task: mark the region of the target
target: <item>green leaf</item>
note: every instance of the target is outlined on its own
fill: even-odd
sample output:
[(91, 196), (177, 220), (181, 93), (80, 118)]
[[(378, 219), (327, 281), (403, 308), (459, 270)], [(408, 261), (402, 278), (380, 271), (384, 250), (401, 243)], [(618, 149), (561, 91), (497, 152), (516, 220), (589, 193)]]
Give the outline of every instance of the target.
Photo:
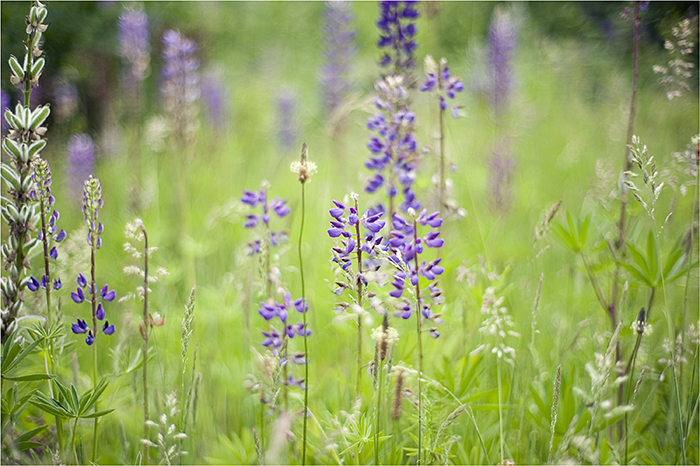
[(654, 234), (650, 231), (647, 238), (647, 259), (649, 263), (649, 277), (653, 283), (658, 283), (659, 279), (658, 274), (658, 265), (659, 249), (658, 242)]
[(646, 276), (639, 268), (636, 264), (619, 263), (621, 266), (630, 272), (633, 277), (644, 284), (650, 287), (653, 285), (649, 282)]
[(38, 340), (31, 343), (18, 354), (17, 357), (6, 365), (5, 364), (6, 361), (4, 359), (3, 362), (2, 373), (4, 374), (8, 372), (18, 365), (19, 363), (31, 353), (42, 340)]
[(557, 221), (555, 220), (552, 224), (551, 231), (554, 238), (563, 246), (577, 253), (580, 249), (576, 241), (566, 228)]
[(646, 258), (642, 254), (633, 244), (627, 242), (627, 247), (631, 254), (640, 271), (645, 277), (645, 282), (649, 283), (653, 283), (653, 279), (651, 277), (649, 265)]
[(15, 442), (22, 442), (30, 440), (33, 436), (40, 432), (44, 430), (49, 426), (47, 425), (43, 425), (31, 430), (26, 432), (18, 437)]
[(30, 381), (45, 380), (54, 378), (55, 376), (51, 374), (35, 373), (37, 374), (32, 374), (21, 376), (2, 376), (3, 381), (4, 380), (22, 382)]
[(31, 449), (37, 448), (43, 446), (43, 444), (38, 442), (32, 441), (26, 441), (22, 442), (17, 442), (15, 443), (15, 447), (20, 451), (25, 451)]
[(590, 216), (586, 216), (579, 230), (579, 234), (580, 244), (582, 250), (585, 245), (587, 238), (587, 234), (589, 229), (590, 221)]
[(76, 417), (75, 414), (68, 411), (55, 400), (46, 396), (43, 393), (39, 392), (35, 394), (35, 396), (31, 398), (30, 403), (48, 413), (61, 418), (72, 418)]

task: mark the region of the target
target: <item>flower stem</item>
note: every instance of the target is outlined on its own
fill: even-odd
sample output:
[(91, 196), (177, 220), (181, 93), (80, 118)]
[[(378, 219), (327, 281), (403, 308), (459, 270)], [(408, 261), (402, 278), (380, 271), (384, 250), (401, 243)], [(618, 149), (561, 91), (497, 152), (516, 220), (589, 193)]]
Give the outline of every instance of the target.
[(500, 452), (501, 464), (503, 464), (504, 458), (504, 447), (503, 434), (502, 411), (502, 404), (501, 397), (502, 399), (501, 388), (501, 377), (500, 362), (500, 358), (497, 358), (497, 374), (498, 396), (499, 422), (499, 432)]
[[(142, 347), (143, 367), (143, 372), (142, 376), (143, 382), (143, 396), (144, 424), (144, 430), (143, 439), (149, 439), (149, 427), (147, 423), (149, 419), (148, 380), (147, 373), (148, 363), (148, 344), (150, 332), (149, 333), (150, 325), (148, 311), (148, 258), (149, 254), (148, 247), (148, 239), (145, 227), (141, 224), (140, 228), (144, 236), (144, 295), (143, 318), (143, 343)], [(148, 446), (143, 443), (142, 452), (142, 458), (143, 464), (148, 464)]]
[[(419, 280), (415, 284), (416, 294), (416, 321), (417, 339), (419, 352), (418, 393), (418, 449), (417, 464), (421, 465), (422, 439), (422, 404), (421, 381), (423, 370), (423, 356), (422, 343), (421, 320), (422, 303), (420, 293), (420, 289)], [(414, 251), (416, 250), (417, 232), (417, 222), (414, 216), (413, 223), (413, 232), (414, 230), (413, 240)], [(417, 251), (414, 255), (414, 265), (416, 273), (417, 273), (419, 269)]]
[[(92, 307), (93, 355), (93, 390), (97, 387), (97, 319), (96, 315), (97, 297), (97, 293), (95, 271), (95, 263), (96, 241), (94, 230), (90, 228), (91, 258), (91, 303)], [(96, 459), (97, 449), (98, 417), (95, 417), (93, 435), (93, 445), (91, 461), (95, 463)], [(96, 210), (92, 211), (92, 224), (95, 225), (96, 215)], [(94, 407), (94, 412), (98, 412), (98, 403), (96, 399)]]
[[(355, 225), (356, 231), (356, 246), (358, 266), (358, 272), (356, 282), (357, 296), (358, 306), (362, 307), (363, 303), (362, 276), (363, 272), (362, 265), (362, 247), (360, 231), (360, 221), (358, 220)], [(357, 320), (358, 331), (357, 350), (357, 371), (356, 394), (357, 399), (361, 396), (362, 360), (361, 354), (362, 350), (362, 315), (358, 313)], [(359, 207), (357, 199), (354, 200), (355, 208), (359, 216)]]
[[(439, 175), (440, 179), (439, 192), (439, 208), (441, 209), (446, 205), (445, 194), (445, 164), (444, 141), (444, 110), (442, 107), (442, 103), (440, 99), (438, 99), (439, 115), (439, 148), (440, 152), (439, 161)], [(438, 70), (438, 89), (442, 88), (442, 70)]]
[(306, 464), (307, 428), (308, 400), (309, 378), (308, 355), (308, 344), (306, 334), (307, 319), (306, 318), (306, 299), (302, 249), (302, 241), (304, 229), (305, 215), (305, 183), (301, 183), (301, 222), (298, 247), (300, 274), (301, 281), (302, 303), (302, 314), (304, 329), (304, 347), (305, 369), (304, 392), (303, 432), (302, 465)]

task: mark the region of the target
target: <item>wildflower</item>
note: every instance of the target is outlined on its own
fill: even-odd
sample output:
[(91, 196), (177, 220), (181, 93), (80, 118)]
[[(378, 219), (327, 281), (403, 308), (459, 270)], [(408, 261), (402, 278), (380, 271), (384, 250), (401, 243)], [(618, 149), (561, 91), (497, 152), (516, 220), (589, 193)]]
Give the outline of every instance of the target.
[[(266, 236), (270, 245), (277, 246), (288, 241), (287, 235), (285, 231), (270, 231), (269, 225), (271, 218), (271, 212), (279, 218), (283, 218), (291, 212), (286, 199), (283, 200), (278, 197), (269, 202), (267, 191), (268, 187), (267, 183), (263, 183), (264, 189), (255, 192), (244, 190), (240, 201), (254, 208), (262, 206), (262, 214), (248, 214), (244, 223), (244, 228), (254, 228), (260, 223), (264, 224), (266, 231)], [(248, 253), (250, 255), (260, 253), (262, 244), (260, 239), (255, 241), (248, 243), (249, 248)]]
[(290, 171), (298, 175), (298, 181), (303, 184), (310, 181), (312, 175), (316, 174), (317, 168), (315, 163), (308, 160), (308, 153), (306, 143), (304, 143), (302, 147), (302, 151), (300, 161), (293, 161), (290, 167)]
[(292, 91), (288, 89), (283, 89), (276, 95), (277, 117), (277, 121), (276, 125), (277, 131), (277, 140), (279, 144), (283, 149), (288, 150), (297, 146), (297, 142), (299, 131), (297, 111), (298, 103), (296, 94)]
[[(446, 59), (442, 58), (439, 63), (439, 67), (431, 56), (427, 55), (425, 59), (425, 69), (427, 77), (425, 82), (420, 87), (420, 91), (425, 92), (434, 92), (439, 96), (441, 112), (447, 109), (447, 102), (445, 98), (454, 99), (456, 92), (461, 92), (464, 88), (463, 84), (459, 77), (450, 75), (449, 68), (446, 63)], [(454, 118), (458, 118), (460, 106), (456, 105), (451, 108), (451, 113)]]
[(661, 75), (658, 82), (669, 89), (667, 95), (668, 101), (680, 96), (691, 89), (689, 81), (692, 76), (692, 70), (694, 66), (692, 59), (686, 59), (692, 54), (695, 44), (691, 41), (695, 27), (691, 25), (691, 20), (685, 18), (678, 25), (672, 28), (672, 33), (673, 39), (665, 41), (664, 47), (669, 53), (672, 59), (668, 62), (667, 66), (661, 66), (655, 65), (653, 68), (654, 73)]
[(203, 77), (201, 88), (201, 96), (210, 124), (217, 130), (222, 130), (227, 126), (228, 118), (228, 104), (229, 96), (223, 80), (219, 73), (213, 72), (209, 72)]
[(129, 75), (130, 80), (141, 81), (145, 78), (148, 73), (148, 69), (150, 60), (150, 37), (148, 29), (148, 19), (143, 9), (137, 9), (129, 7), (125, 7), (124, 12), (119, 16), (118, 23), (119, 55), (129, 63), (131, 69)]
[(198, 126), (198, 109), (196, 103), (200, 97), (199, 76), (197, 72), (200, 62), (193, 56), (198, 47), (195, 42), (183, 36), (176, 30), (167, 30), (163, 35), (162, 41), (164, 45), (163, 57), (165, 61), (165, 65), (162, 71), (163, 80), (162, 87), (162, 93), (165, 100), (164, 104), (166, 112), (171, 116), (171, 125), (172, 133), (181, 137), (184, 143), (189, 143)]

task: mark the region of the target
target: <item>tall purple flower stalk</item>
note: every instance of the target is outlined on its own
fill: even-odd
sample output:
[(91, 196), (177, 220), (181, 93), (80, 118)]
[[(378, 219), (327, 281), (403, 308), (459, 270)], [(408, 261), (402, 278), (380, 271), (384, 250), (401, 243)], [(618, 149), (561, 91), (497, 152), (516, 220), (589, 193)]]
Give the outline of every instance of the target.
[(489, 31), (489, 59), (492, 87), (492, 102), (494, 113), (497, 119), (501, 117), (507, 107), (512, 89), (512, 53), (516, 46), (516, 33), (512, 15), (507, 11), (495, 8)]
[(509, 11), (495, 8), (489, 31), (489, 57), (492, 87), (491, 92), (491, 99), (495, 121), (497, 128), (497, 139), (489, 166), (489, 183), (491, 191), (490, 196), (493, 205), (500, 210), (506, 208), (510, 199), (511, 182), (514, 163), (508, 149), (510, 145), (507, 134), (503, 131), (504, 117), (507, 113), (512, 91), (512, 53), (516, 46), (516, 30), (512, 15)]
[(142, 9), (138, 9), (126, 7), (123, 13), (119, 16), (118, 25), (119, 55), (126, 60), (130, 67), (128, 77), (129, 81), (142, 81), (147, 75), (150, 59), (150, 35), (148, 29), (148, 19), (145, 13)]
[(388, 205), (379, 204), (376, 208), (377, 211), (387, 212), (390, 219), (397, 210), (395, 198), (400, 191), (404, 199), (400, 207), (403, 211), (420, 208), (420, 204), (416, 199), (412, 186), (417, 174), (418, 158), (417, 144), (413, 133), (414, 129), (415, 115), (410, 109), (409, 104), (408, 93), (403, 76), (388, 76), (375, 84), (378, 95), (375, 99), (375, 105), (379, 112), (368, 119), (367, 128), (374, 133), (366, 145), (371, 153), (365, 167), (377, 172), (367, 180), (365, 191), (373, 193), (383, 187), (387, 197)]
[(167, 30), (163, 35), (162, 41), (164, 45), (163, 56), (165, 64), (162, 70), (162, 90), (165, 110), (172, 116), (172, 132), (184, 143), (189, 143), (198, 126), (198, 109), (196, 103), (200, 97), (200, 80), (198, 72), (199, 66), (199, 61), (194, 55), (197, 49), (196, 42), (183, 36), (176, 30)]
[(77, 134), (70, 137), (67, 144), (68, 157), (67, 164), (68, 174), (67, 178), (69, 191), (74, 199), (78, 199), (82, 190), (84, 181), (94, 172), (95, 158), (95, 147), (92, 138), (86, 134)]
[(403, 75), (408, 78), (415, 67), (414, 52), (418, 44), (413, 40), (417, 32), (417, 28), (414, 22), (420, 16), (415, 5), (419, 2), (411, 1), (381, 1), (380, 6), (380, 18), (376, 23), (381, 31), (381, 36), (377, 45), (380, 49), (384, 49), (384, 54), (380, 61), (380, 66), (390, 69), (390, 74)]
[(296, 94), (292, 91), (284, 89), (277, 94), (276, 99), (276, 110), (277, 120), (276, 125), (278, 142), (281, 148), (288, 150), (298, 147), (297, 141), (299, 136), (298, 109), (298, 100)]
[(325, 3), (324, 20), (324, 29), (326, 44), (324, 56), (325, 60), (321, 71), (320, 80), (323, 90), (326, 110), (327, 114), (332, 115), (346, 98), (348, 93), (352, 87), (349, 76), (357, 50), (354, 43), (355, 33), (351, 28), (352, 15), (351, 13), (352, 3), (340, 1), (333, 1)]
[(220, 75), (213, 72), (209, 72), (204, 76), (201, 86), (201, 97), (210, 125), (216, 130), (222, 130), (228, 125), (228, 104), (229, 98), (228, 91)]

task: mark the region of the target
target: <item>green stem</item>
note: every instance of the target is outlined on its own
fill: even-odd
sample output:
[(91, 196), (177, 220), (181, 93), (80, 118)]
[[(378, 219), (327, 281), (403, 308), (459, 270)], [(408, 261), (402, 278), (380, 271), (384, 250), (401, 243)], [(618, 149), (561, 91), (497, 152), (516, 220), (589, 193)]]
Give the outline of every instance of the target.
[[(141, 224), (140, 228), (144, 236), (144, 295), (143, 318), (143, 345), (142, 343), (143, 371), (142, 377), (143, 383), (143, 400), (144, 422), (144, 430), (143, 439), (149, 439), (149, 428), (148, 424), (149, 418), (148, 381), (148, 347), (150, 324), (148, 310), (148, 259), (149, 255), (148, 246), (148, 239), (145, 227)], [(142, 450), (142, 459), (144, 464), (148, 464), (148, 447), (143, 443)]]
[[(421, 320), (422, 301), (421, 300), (419, 280), (418, 280), (415, 286), (416, 292), (416, 325), (418, 349), (419, 356), (418, 389), (418, 451), (417, 464), (421, 465), (422, 439), (422, 403), (421, 382), (421, 378), (423, 374), (423, 354), (422, 343)], [(416, 248), (417, 224), (416, 218), (414, 216), (413, 223), (413, 229), (414, 233), (413, 238), (414, 251)], [(414, 256), (414, 265), (416, 273), (419, 271), (418, 257), (417, 252)]]
[(298, 249), (300, 272), (303, 310), (302, 314), (304, 329), (304, 352), (305, 366), (304, 397), (303, 430), (302, 465), (306, 464), (307, 428), (308, 404), (309, 375), (308, 358), (308, 339), (306, 335), (307, 318), (306, 317), (306, 301), (305, 284), (302, 249), (302, 241), (304, 229), (305, 215), (305, 183), (301, 182), (301, 222)]
[[(95, 269), (96, 237), (93, 229), (90, 229), (91, 257), (91, 292), (93, 344), (93, 389), (97, 388), (97, 331), (97, 318), (96, 314), (97, 300), (97, 291)], [(94, 464), (96, 461), (97, 450), (98, 420), (98, 416), (94, 418), (93, 440), (93, 444), (91, 460)], [(96, 210), (92, 211), (92, 225), (96, 225)], [(94, 412), (98, 412), (98, 403), (96, 399), (94, 407)]]
[[(439, 116), (439, 146), (440, 154), (439, 161), (440, 165), (439, 170), (440, 181), (439, 190), (439, 204), (441, 209), (446, 205), (445, 196), (445, 164), (444, 141), (444, 110), (439, 99), (438, 98)], [(438, 70), (438, 90), (440, 90), (442, 86), (442, 70)]]
[(499, 436), (501, 465), (502, 463), (503, 465), (504, 455), (503, 426), (502, 423), (502, 404), (501, 400), (502, 396), (501, 391), (501, 379), (500, 362), (500, 358), (497, 358), (497, 374), (498, 396), (499, 424)]
[[(376, 367), (375, 370), (379, 371), (378, 374), (378, 381), (376, 393), (376, 410), (374, 436), (374, 452), (375, 464), (378, 465), (380, 464), (379, 459), (379, 434), (380, 424), (381, 408), (381, 404), (383, 389), (383, 378), (384, 372), (383, 367)], [(380, 361), (380, 366), (383, 364)]]
[[(356, 282), (358, 307), (363, 308), (363, 289), (361, 277), (363, 273), (362, 264), (362, 239), (360, 233), (360, 222), (359, 220), (355, 223), (356, 235), (356, 250), (358, 265), (358, 272)], [(361, 354), (362, 350), (362, 315), (358, 313), (357, 320), (358, 331), (357, 350), (357, 371), (356, 394), (357, 399), (361, 396), (362, 360)], [(359, 206), (356, 198), (354, 202), (355, 208), (359, 216)]]
[(71, 444), (74, 455), (75, 456), (76, 464), (80, 464), (75, 446), (75, 436), (77, 428), (78, 420), (76, 416), (75, 420), (72, 433)]

